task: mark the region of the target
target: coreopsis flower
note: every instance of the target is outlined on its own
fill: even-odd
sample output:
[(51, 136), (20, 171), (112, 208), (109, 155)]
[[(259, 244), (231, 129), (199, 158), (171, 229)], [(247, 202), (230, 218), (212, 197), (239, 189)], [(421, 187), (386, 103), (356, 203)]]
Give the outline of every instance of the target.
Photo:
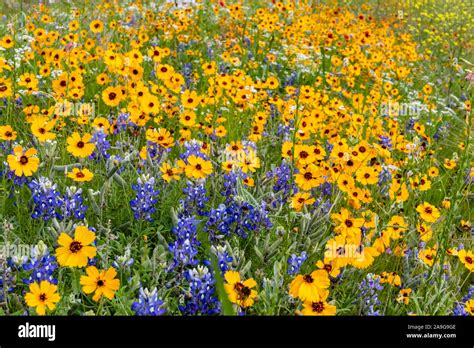
[(440, 213), (438, 209), (434, 206), (426, 202), (423, 203), (417, 206), (416, 210), (420, 215), (421, 219), (427, 222), (433, 223), (437, 221), (441, 214)]
[(241, 278), (239, 273), (234, 271), (227, 271), (224, 276), (227, 283), (224, 286), (229, 298), (230, 302), (237, 304), (243, 308), (246, 308), (252, 306), (257, 296), (257, 291), (253, 289), (257, 284), (253, 278), (250, 278), (242, 282)]
[(169, 164), (167, 163), (163, 163), (163, 164), (160, 168), (160, 170), (162, 174), (162, 179), (166, 181), (167, 182), (169, 182), (173, 180), (179, 180), (180, 178), (180, 176), (178, 174), (178, 169), (173, 167)]
[(240, 162), (238, 160), (237, 164), (241, 169), (243, 173), (254, 172), (259, 168), (260, 168), (260, 160), (257, 156), (254, 150), (248, 150), (248, 153), (244, 155)]
[(338, 276), (340, 273), (340, 267), (338, 263), (337, 259), (329, 260), (325, 258), (323, 259), (325, 260), (319, 260), (316, 262), (316, 266), (320, 269), (322, 269), (326, 271), (329, 275), (330, 276), (334, 278)]
[(313, 204), (315, 201), (315, 199), (311, 197), (310, 193), (306, 192), (299, 192), (294, 195), (291, 199), (291, 207), (296, 211), (301, 211), (304, 206)]
[(50, 310), (54, 310), (58, 301), (59, 303), (60, 297), (57, 291), (58, 287), (43, 279), (40, 283), (36, 282), (31, 283), (29, 287), (29, 292), (25, 295), (25, 299), (26, 303), (29, 307), (35, 307), (37, 315), (45, 315), (46, 307)]
[(110, 86), (105, 89), (102, 93), (102, 99), (105, 104), (110, 107), (115, 107), (119, 105), (122, 99), (122, 92), (120, 88)]
[(310, 164), (304, 168), (300, 169), (298, 174), (296, 174), (295, 178), (295, 182), (297, 186), (303, 190), (308, 191), (324, 182), (324, 180), (321, 176), (317, 168), (314, 164)]
[(25, 151), (22, 146), (16, 146), (13, 150), (13, 154), (8, 155), (7, 159), (10, 169), (15, 172), (16, 176), (31, 176), (37, 171), (40, 162), (38, 158), (32, 156), (35, 156), (37, 152), (35, 148), (31, 148)]
[(74, 156), (83, 158), (87, 157), (91, 155), (95, 149), (96, 145), (90, 142), (92, 135), (87, 133), (81, 137), (79, 133), (74, 132), (71, 136), (67, 138), (67, 144), (68, 142), (67, 151)]
[(474, 314), (474, 299), (471, 299), (466, 302), (465, 301), (465, 306), (464, 308), (467, 313), (469, 313), (472, 317)]
[(328, 273), (324, 270), (316, 270), (309, 274), (303, 275), (299, 275), (291, 282), (290, 287), (290, 293), (294, 298), (298, 298), (303, 301), (320, 301), (327, 296), (328, 288), (330, 284)]
[(36, 117), (33, 121), (31, 125), (31, 131), (34, 136), (41, 142), (43, 142), (47, 140), (52, 140), (56, 138), (56, 134), (50, 131), (55, 125), (55, 120), (49, 121), (47, 117)]
[(81, 169), (77, 168), (73, 168), (72, 171), (67, 174), (67, 176), (77, 182), (85, 182), (93, 180), (94, 174), (86, 168)]
[(459, 259), (470, 272), (474, 272), (474, 253), (473, 253), (470, 251), (463, 249), (461, 250), (459, 250), (458, 255), (457, 255)]
[(16, 130), (15, 132), (12, 127), (8, 125), (4, 125), (6, 126), (0, 126), (0, 140), (6, 140), (8, 141), (15, 140), (17, 136)]
[(90, 23), (89, 27), (91, 31), (91, 32), (96, 33), (100, 33), (103, 31), (104, 27), (102, 21), (98, 20), (94, 20)]
[(435, 257), (436, 257), (436, 250), (433, 248), (426, 248), (428, 249), (423, 249), (419, 251), (418, 256), (422, 262), (431, 267), (433, 266)]
[(305, 301), (303, 305), (304, 307), (301, 311), (303, 315), (310, 316), (332, 316), (336, 315), (336, 306), (327, 303), (326, 300), (328, 296), (328, 293), (325, 293), (323, 297), (322, 297), (317, 301)]
[[(12, 83), (10, 79), (0, 78), (0, 98), (7, 98), (12, 96), (13, 94)], [(0, 40), (0, 44), (1, 46), (1, 42)]]
[(195, 91), (193, 91), (185, 90), (181, 96), (181, 101), (185, 109), (193, 109), (197, 107), (201, 101), (201, 99)]
[(98, 270), (95, 266), (91, 266), (86, 269), (87, 275), (81, 276), (80, 281), (83, 291), (87, 294), (94, 293), (93, 300), (98, 302), (101, 297), (104, 296), (110, 300), (115, 296), (115, 292), (119, 289), (120, 285), (119, 279), (116, 279), (117, 273), (115, 269), (111, 267), (107, 270)]
[(451, 159), (445, 159), (444, 164), (443, 164), (445, 168), (448, 168), (446, 169), (450, 170), (456, 167), (457, 164), (455, 160)]
[(405, 289), (401, 289), (398, 295), (397, 300), (397, 301), (402, 303), (407, 304), (409, 303), (410, 295), (412, 293), (412, 289), (411, 288), (407, 288)]
[(188, 163), (185, 168), (186, 177), (199, 179), (204, 178), (212, 173), (212, 163), (201, 158), (195, 155), (190, 155), (187, 159)]
[(432, 230), (431, 226), (427, 225), (427, 224), (423, 222), (418, 224), (417, 225), (417, 230), (420, 234), (420, 239), (425, 242), (429, 241), (432, 237)]
[(94, 241), (96, 236), (94, 232), (90, 231), (86, 226), (79, 226), (75, 228), (74, 239), (65, 233), (61, 233), (58, 238), (58, 244), (60, 245), (56, 250), (56, 256), (59, 264), (64, 267), (85, 267), (87, 264), (89, 259), (95, 257), (97, 252), (95, 247), (91, 245)]
[(356, 173), (356, 177), (357, 181), (363, 185), (369, 185), (376, 184), (378, 181), (378, 171), (373, 167), (363, 166), (365, 167), (360, 168)]

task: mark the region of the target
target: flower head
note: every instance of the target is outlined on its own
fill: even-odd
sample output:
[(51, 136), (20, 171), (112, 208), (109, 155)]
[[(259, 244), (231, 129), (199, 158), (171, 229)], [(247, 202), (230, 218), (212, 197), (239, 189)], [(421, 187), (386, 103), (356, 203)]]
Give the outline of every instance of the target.
[(45, 315), (46, 306), (50, 310), (54, 310), (58, 301), (59, 303), (60, 297), (57, 291), (57, 286), (52, 284), (44, 280), (39, 283), (35, 282), (30, 284), (29, 289), (30, 290), (25, 296), (25, 300), (28, 306), (32, 307), (36, 307), (36, 311), (38, 315)]
[(231, 302), (239, 305), (244, 308), (252, 306), (257, 296), (257, 291), (253, 289), (257, 284), (253, 278), (250, 278), (242, 282), (241, 278), (239, 273), (234, 271), (227, 271), (225, 274), (225, 279), (227, 283), (224, 286), (227, 293)]
[(59, 265), (69, 267), (84, 267), (87, 265), (89, 258), (95, 257), (96, 253), (96, 248), (91, 245), (95, 239), (95, 233), (91, 231), (85, 226), (78, 226), (75, 230), (74, 239), (65, 233), (61, 233), (58, 239), (58, 244), (61, 246), (56, 249), (56, 255)]
[(94, 292), (93, 300), (98, 302), (101, 297), (104, 296), (110, 300), (114, 298), (115, 292), (120, 288), (120, 281), (115, 278), (117, 274), (116, 270), (111, 267), (107, 270), (103, 270), (99, 271), (95, 266), (91, 266), (86, 269), (87, 276), (83, 275), (80, 279), (80, 283), (83, 287), (84, 293), (89, 294)]
[(10, 169), (15, 172), (16, 176), (31, 176), (37, 171), (40, 162), (38, 158), (32, 156), (35, 156), (37, 152), (35, 148), (31, 148), (25, 151), (22, 146), (16, 146), (13, 150), (14, 154), (8, 155), (7, 159)]

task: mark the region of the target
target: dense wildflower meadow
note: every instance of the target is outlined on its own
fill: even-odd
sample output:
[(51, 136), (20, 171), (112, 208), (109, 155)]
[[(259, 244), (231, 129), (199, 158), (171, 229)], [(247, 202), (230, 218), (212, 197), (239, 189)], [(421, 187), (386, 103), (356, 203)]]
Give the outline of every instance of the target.
[(0, 315), (474, 315), (472, 182), (474, 177), (472, 150), (473, 16), (469, 1), (270, 1), (112, 1), (87, 0), (74, 2), (59, 1), (50, 5), (19, 1), (0, 5)]

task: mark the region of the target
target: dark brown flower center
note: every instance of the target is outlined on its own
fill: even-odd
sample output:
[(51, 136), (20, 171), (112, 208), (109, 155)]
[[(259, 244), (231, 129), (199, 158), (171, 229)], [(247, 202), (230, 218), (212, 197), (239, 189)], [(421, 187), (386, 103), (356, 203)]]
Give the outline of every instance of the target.
[(41, 302), (45, 302), (47, 297), (45, 293), (41, 293), (39, 296), (39, 298)]
[(83, 247), (81, 242), (77, 241), (73, 241), (70, 245), (70, 247), (69, 248), (72, 253), (75, 253), (79, 252), (82, 248)]
[(78, 149), (79, 148), (83, 148), (85, 145), (83, 141), (79, 141), (77, 144)]
[(313, 302), (312, 304), (312, 308), (313, 312), (321, 313), (324, 309), (324, 303), (322, 302)]
[(307, 274), (303, 276), (303, 280), (308, 283), (312, 283), (314, 280), (311, 275)]
[(22, 165), (26, 165), (28, 162), (29, 161), (27, 156), (24, 155), (20, 157), (20, 162)]
[(243, 284), (239, 282), (234, 285), (234, 289), (237, 293), (240, 300), (244, 300), (249, 297), (251, 293), (251, 289)]

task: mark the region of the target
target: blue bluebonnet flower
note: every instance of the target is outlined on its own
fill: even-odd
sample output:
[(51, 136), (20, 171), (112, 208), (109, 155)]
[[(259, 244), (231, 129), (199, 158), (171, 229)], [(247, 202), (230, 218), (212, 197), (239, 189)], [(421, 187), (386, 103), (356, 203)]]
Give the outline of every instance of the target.
[(82, 189), (72, 186), (67, 188), (66, 187), (66, 192), (63, 197), (63, 203), (61, 208), (62, 212), (64, 218), (75, 218), (81, 220), (85, 218), (85, 213), (89, 207), (83, 204), (84, 200), (82, 196)]
[(297, 76), (297, 72), (295, 71), (293, 71), (286, 79), (283, 84), (285, 87), (288, 86), (293, 86), (295, 84)]
[(159, 144), (148, 141), (146, 146), (148, 159), (153, 163), (153, 162), (157, 163), (161, 160), (162, 156), (166, 153), (168, 153), (173, 149), (169, 148), (166, 148), (159, 145)]
[(124, 255), (118, 256), (117, 255), (115, 259), (112, 263), (112, 266), (117, 269), (127, 269), (131, 267), (134, 263), (134, 259), (130, 256), (131, 252), (130, 246), (125, 249)]
[(193, 68), (192, 63), (184, 63), (183, 68), (183, 75), (185, 79), (186, 87), (189, 88), (191, 87), (193, 81), (192, 76)]
[(217, 261), (220, 271), (221, 269), (222, 275), (224, 275), (226, 271), (230, 269), (229, 265), (233, 260), (233, 258), (228, 253), (226, 245), (212, 245), (211, 248), (211, 252), (217, 257)]
[(250, 203), (243, 201), (235, 200), (225, 205), (223, 204), (219, 205), (217, 209), (212, 209), (209, 213), (209, 218), (204, 229), (209, 233), (210, 241), (222, 238), (222, 236), (218, 236), (215, 232), (220, 232), (226, 236), (233, 232), (246, 239), (248, 231), (257, 232), (264, 228), (270, 228), (272, 224), (268, 216), (268, 213), (266, 209), (266, 204), (263, 200), (260, 207), (253, 207)]
[(113, 133), (116, 134), (117, 134), (125, 130), (130, 126), (132, 125), (131, 121), (130, 120), (130, 113), (126, 112), (120, 112), (118, 116), (116, 122), (116, 126)]
[(155, 205), (158, 201), (156, 197), (158, 196), (159, 192), (155, 187), (155, 178), (148, 175), (143, 175), (137, 179), (137, 183), (132, 185), (133, 190), (137, 191), (136, 197), (130, 201), (130, 205), (132, 210), (134, 214), (134, 218), (138, 220), (144, 219), (150, 222), (154, 221), (151, 217), (156, 211)]
[(472, 285), (471, 285), (468, 290), (468, 291), (467, 295), (462, 298), (460, 302), (456, 302), (456, 306), (453, 310), (453, 315), (456, 316), (468, 316), (469, 314), (465, 309), (465, 303), (470, 300), (474, 298), (474, 286)]
[(415, 119), (414, 118), (410, 118), (407, 123), (406, 125), (406, 129), (407, 133), (408, 131), (412, 131), (414, 128), (415, 123)]
[(23, 261), (19, 264), (19, 268), (29, 273), (29, 277), (23, 279), (24, 283), (28, 285), (34, 282), (41, 282), (42, 280), (46, 280), (53, 284), (57, 284), (58, 280), (54, 276), (54, 272), (58, 267), (55, 256), (51, 255), (47, 247), (43, 245), (37, 245), (31, 248), (31, 252), (30, 257)]
[(133, 303), (131, 307), (135, 314), (139, 316), (158, 316), (163, 315), (166, 311), (163, 306), (164, 302), (160, 299), (158, 299), (157, 289), (158, 288), (154, 287), (151, 292), (146, 288), (139, 288), (139, 296), (138, 301)]
[(5, 294), (10, 293), (14, 290), (14, 280), (12, 270), (5, 260), (0, 260), (0, 302), (6, 301), (5, 300)]
[(292, 178), (293, 172), (290, 166), (286, 161), (282, 161), (280, 165), (273, 170), (266, 173), (266, 178), (272, 178), (275, 180), (274, 183), (273, 190), (275, 194), (275, 201), (272, 202), (272, 206), (275, 208), (282, 205), (286, 203), (290, 196), (292, 191), (296, 190), (296, 186), (292, 182)]
[(180, 154), (180, 158), (185, 161), (186, 161), (189, 156), (194, 155), (201, 158), (205, 160), (209, 160), (209, 158), (202, 150), (201, 152), (202, 147), (202, 143), (194, 139), (193, 140), (187, 141), (184, 144), (185, 150), (184, 152)]
[(184, 199), (180, 200), (181, 209), (180, 216), (190, 216), (196, 214), (196, 213), (201, 216), (207, 215), (207, 212), (203, 209), (205, 208), (205, 204), (209, 199), (206, 195), (207, 191), (204, 185), (204, 182), (198, 182), (194, 183), (188, 180), (187, 185), (184, 189), (183, 187), (183, 192), (185, 195)]
[(362, 298), (363, 305), (362, 310), (366, 315), (371, 316), (378, 316), (382, 315), (379, 308), (377, 308), (381, 303), (378, 297), (378, 293), (384, 288), (380, 283), (380, 279), (372, 274), (368, 273), (366, 277), (361, 283), (359, 287), (361, 291), (358, 297)]
[(304, 250), (298, 257), (296, 254), (292, 254), (290, 258), (289, 257), (287, 261), (290, 266), (289, 270), (288, 268), (288, 273), (289, 275), (293, 275), (299, 272), (300, 268), (304, 261), (308, 258), (307, 254)]
[(197, 226), (199, 222), (194, 216), (189, 217), (182, 217), (178, 219), (178, 224), (171, 229), (177, 239), (173, 243), (169, 244), (169, 250), (173, 255), (173, 260), (169, 267), (169, 271), (180, 265), (188, 265), (193, 266), (199, 263), (195, 256), (197, 256), (200, 243), (197, 239)]
[(107, 159), (111, 156), (107, 153), (107, 150), (109, 150), (111, 146), (110, 142), (106, 139), (107, 135), (106, 134), (103, 130), (100, 129), (93, 132), (91, 140), (91, 143), (95, 143), (96, 147), (94, 151), (88, 158), (98, 160), (103, 159)]
[(189, 284), (189, 289), (185, 294), (185, 304), (179, 306), (179, 309), (183, 315), (215, 315), (221, 312), (220, 303), (215, 295), (215, 280), (213, 275), (207, 267), (199, 265), (195, 268), (188, 270), (184, 273), (185, 278)]
[(206, 53), (208, 58), (212, 59), (213, 55), (213, 50), (211, 46), (209, 45), (207, 48), (207, 49)]
[(389, 136), (385, 136), (381, 135), (383, 136), (379, 136), (379, 144), (380, 144), (388, 149), (392, 149), (392, 147), (391, 138)]
[(327, 182), (326, 182), (322, 184), (316, 189), (319, 191), (320, 191), (322, 196), (332, 196), (333, 189), (333, 185), (331, 183)]
[(34, 205), (33, 212), (30, 216), (35, 219), (41, 218), (45, 221), (54, 218), (61, 220), (62, 216), (58, 210), (62, 207), (63, 203), (60, 192), (57, 189), (57, 185), (47, 178), (45, 177), (39, 177), (39, 178), (31, 181), (28, 185), (31, 191)]

